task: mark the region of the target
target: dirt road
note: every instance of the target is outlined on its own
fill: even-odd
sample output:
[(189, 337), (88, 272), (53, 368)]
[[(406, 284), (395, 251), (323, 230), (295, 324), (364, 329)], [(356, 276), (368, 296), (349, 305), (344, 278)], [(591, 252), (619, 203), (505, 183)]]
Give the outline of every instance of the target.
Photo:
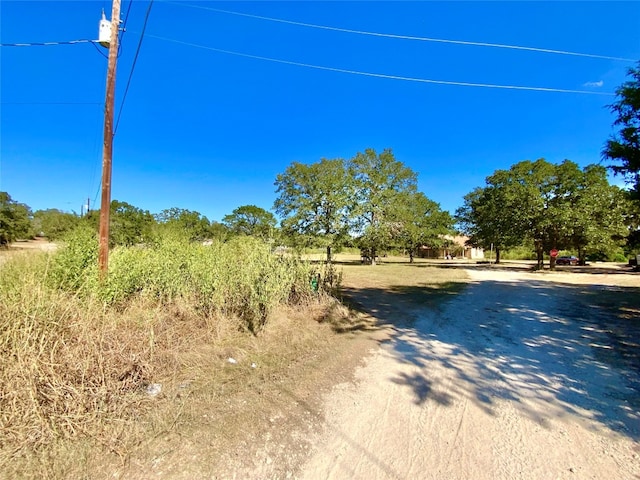
[[(611, 314), (605, 302), (609, 290), (625, 288), (596, 285), (569, 283), (573, 277), (553, 276), (516, 272), (470, 271), (471, 285), (437, 310), (389, 311), (382, 321), (393, 324), (394, 334), (378, 348), (356, 374), (357, 382), (337, 385), (325, 399), (326, 428), (313, 442), (312, 453), (297, 476), (305, 479), (640, 479), (640, 378), (637, 288), (625, 295), (637, 295), (625, 314)], [(619, 327), (634, 318), (635, 330)], [(634, 277), (629, 284), (638, 286), (640, 278)]]

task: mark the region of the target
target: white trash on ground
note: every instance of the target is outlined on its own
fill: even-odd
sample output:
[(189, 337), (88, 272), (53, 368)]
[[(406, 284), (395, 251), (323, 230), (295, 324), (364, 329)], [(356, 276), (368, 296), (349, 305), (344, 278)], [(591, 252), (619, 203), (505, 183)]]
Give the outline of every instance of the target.
[(153, 383), (155, 384), (149, 384), (146, 388), (146, 393), (150, 396), (157, 396), (162, 390), (162, 385), (157, 383)]

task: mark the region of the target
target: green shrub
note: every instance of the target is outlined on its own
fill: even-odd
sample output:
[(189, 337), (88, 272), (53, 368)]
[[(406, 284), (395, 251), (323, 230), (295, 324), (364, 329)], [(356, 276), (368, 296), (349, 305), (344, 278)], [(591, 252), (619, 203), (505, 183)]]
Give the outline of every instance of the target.
[(65, 235), (60, 250), (54, 255), (48, 278), (52, 285), (63, 290), (79, 293), (94, 284), (98, 270), (97, 266), (98, 256), (98, 238), (94, 229), (86, 225), (82, 225)]
[(622, 253), (617, 253), (612, 256), (611, 261), (619, 263), (628, 263), (628, 260), (626, 256)]
[(199, 307), (208, 311), (212, 310), (243, 319), (247, 328), (254, 332), (262, 328), (268, 317), (275, 307), (289, 300), (293, 291), (309, 294), (310, 288), (308, 282), (310, 266), (292, 257), (281, 257), (272, 253), (269, 245), (255, 239), (238, 237), (224, 244), (216, 243), (210, 246), (194, 246), (189, 273), (191, 280), (191, 293), (195, 295)]
[[(123, 306), (136, 296), (163, 303), (179, 300), (189, 303), (207, 315), (218, 314), (240, 318), (243, 327), (255, 332), (263, 327), (270, 313), (279, 305), (311, 294), (310, 278), (314, 275), (310, 265), (293, 256), (281, 256), (273, 253), (269, 244), (250, 237), (235, 238), (226, 243), (216, 242), (208, 246), (190, 242), (174, 235), (158, 237), (154, 243), (146, 246), (117, 247), (110, 252), (108, 275), (103, 281), (99, 280), (97, 264), (98, 250), (97, 237), (91, 228), (79, 228), (69, 235), (59, 252), (53, 256), (50, 271), (47, 276), (49, 284), (57, 289), (81, 296), (91, 295), (107, 305)], [(334, 272), (320, 272), (326, 289), (330, 289), (337, 279)]]
[[(274, 310), (286, 303), (304, 302), (313, 295), (310, 279), (319, 272), (326, 288), (338, 278), (331, 266), (315, 266), (294, 256), (273, 254), (268, 244), (247, 237), (205, 246), (172, 237), (160, 237), (152, 245), (114, 248), (110, 253), (108, 276), (100, 282), (97, 265), (97, 239), (93, 229), (80, 228), (72, 233), (56, 253), (34, 253), (12, 257), (0, 267), (0, 361), (0, 466), (18, 450), (45, 447), (60, 439), (72, 439), (79, 435), (120, 447), (124, 430), (130, 428), (135, 438), (134, 425), (143, 413), (156, 406), (143, 390), (161, 372), (173, 371), (181, 360), (174, 350), (190, 350), (192, 338), (208, 341), (221, 333), (235, 335), (234, 329), (255, 332), (263, 328)], [(139, 438), (131, 444), (139, 445)]]

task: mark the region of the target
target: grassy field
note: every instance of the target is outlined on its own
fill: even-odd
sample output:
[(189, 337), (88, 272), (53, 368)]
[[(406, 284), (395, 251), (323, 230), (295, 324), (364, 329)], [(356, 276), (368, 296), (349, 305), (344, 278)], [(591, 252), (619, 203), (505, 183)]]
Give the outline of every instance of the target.
[[(446, 268), (452, 264), (416, 259), (414, 263), (409, 263), (408, 258), (402, 257), (385, 257), (375, 266), (362, 264), (358, 255), (338, 255), (336, 269), (341, 275), (341, 299), (348, 305), (360, 310), (365, 310), (378, 318), (379, 321), (395, 324), (413, 320), (411, 313), (408, 318), (406, 313), (424, 307), (436, 309), (444, 302), (463, 288), (468, 278), (463, 268)], [(459, 267), (467, 262), (458, 262)], [(398, 312), (403, 312), (400, 318)]]

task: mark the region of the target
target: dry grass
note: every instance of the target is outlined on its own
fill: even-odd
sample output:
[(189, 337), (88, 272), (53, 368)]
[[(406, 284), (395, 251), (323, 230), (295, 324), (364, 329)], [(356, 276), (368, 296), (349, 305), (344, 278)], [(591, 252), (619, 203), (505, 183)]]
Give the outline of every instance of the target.
[[(469, 279), (464, 270), (465, 266), (475, 266), (477, 262), (468, 260), (450, 261), (416, 258), (413, 263), (409, 263), (408, 257), (392, 256), (379, 258), (375, 266), (362, 263), (360, 255), (354, 254), (336, 254), (333, 258), (335, 271), (340, 275), (341, 285), (350, 288), (388, 288), (398, 286), (408, 287), (431, 286), (435, 288), (441, 288), (444, 284), (465, 282)], [(304, 256), (308, 261), (320, 263), (325, 261), (326, 255), (322, 254), (309, 254)]]
[[(280, 400), (281, 388), (291, 383), (300, 373), (312, 368), (332, 349), (333, 329), (322, 320), (329, 319), (335, 300), (320, 296), (295, 309), (282, 308), (258, 337), (238, 330), (236, 319), (204, 318), (183, 306), (161, 307), (138, 302), (121, 313), (93, 311), (92, 323), (86, 322), (69, 298), (66, 310), (57, 313), (59, 335), (37, 330), (35, 325), (16, 327), (11, 355), (3, 355), (0, 378), (2, 414), (0, 429), (0, 478), (108, 478), (115, 474), (124, 478), (142, 478), (164, 448), (165, 454), (182, 452), (184, 438), (203, 440), (202, 447), (215, 459), (245, 436), (247, 428), (265, 427), (265, 416)], [(162, 393), (154, 397), (147, 394), (144, 388), (155, 383), (162, 385)], [(212, 469), (216, 462), (210, 460), (207, 464)], [(43, 305), (52, 299), (43, 297)]]
[[(444, 263), (440, 265), (432, 261), (428, 262), (418, 258), (414, 263), (409, 263), (407, 258), (399, 257), (387, 257), (375, 266), (361, 264), (358, 256), (350, 255), (339, 255), (336, 268), (341, 275), (342, 284), (340, 291), (342, 300), (351, 307), (374, 316), (380, 323), (389, 325), (412, 321), (416, 317), (411, 313), (418, 308), (440, 308), (444, 301), (458, 293), (469, 279), (463, 268)], [(367, 329), (366, 324), (360, 326), (352, 324), (346, 329)]]

